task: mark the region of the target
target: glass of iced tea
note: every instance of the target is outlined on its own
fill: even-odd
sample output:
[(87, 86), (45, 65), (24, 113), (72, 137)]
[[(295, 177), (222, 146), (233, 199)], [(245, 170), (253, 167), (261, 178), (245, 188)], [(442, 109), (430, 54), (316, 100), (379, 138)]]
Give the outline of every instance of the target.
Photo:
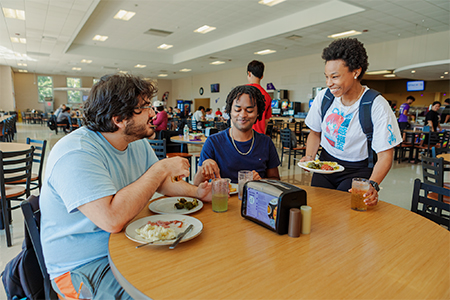
[(367, 206), (364, 202), (365, 197), (364, 196), (365, 193), (369, 190), (369, 186), (370, 184), (368, 179), (360, 178), (353, 178), (352, 181), (351, 205), (351, 209), (359, 211), (365, 211), (367, 210)]
[(226, 212), (228, 208), (229, 185), (231, 180), (226, 178), (218, 178), (212, 180), (212, 210), (215, 212)]

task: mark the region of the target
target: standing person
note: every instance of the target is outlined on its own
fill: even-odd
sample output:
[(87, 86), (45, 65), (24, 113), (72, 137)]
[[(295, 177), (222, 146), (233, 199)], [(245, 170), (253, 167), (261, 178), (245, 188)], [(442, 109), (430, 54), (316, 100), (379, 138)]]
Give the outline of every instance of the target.
[(444, 100), (445, 107), (444, 105), (440, 118), (440, 123), (447, 123), (450, 119), (450, 98), (448, 98)]
[(247, 85), (235, 87), (228, 95), (226, 102), (226, 111), (230, 111), (232, 127), (210, 136), (206, 141), (202, 149), (199, 162), (199, 169), (194, 178), (194, 185), (195, 185), (210, 179), (223, 177), (230, 178), (233, 183), (238, 183), (238, 171), (245, 169), (253, 170), (253, 180), (258, 180), (264, 178), (280, 179), (279, 175), (278, 166), (280, 162), (276, 148), (272, 141), (268, 136), (256, 132), (252, 127), (257, 119), (261, 119), (264, 112), (265, 106), (264, 98), (257, 88)]
[(425, 120), (425, 124), (429, 126), (431, 131), (441, 131), (441, 128), (439, 120), (440, 117), (438, 111), (441, 105), (442, 104), (438, 101), (434, 101), (432, 105), (431, 109), (426, 115)]
[(153, 105), (157, 111), (157, 115), (155, 117), (152, 122), (154, 126), (156, 126), (154, 130), (155, 131), (153, 135), (152, 134), (151, 139), (154, 139), (158, 133), (164, 130), (167, 130), (168, 119), (168, 115), (166, 111), (164, 109), (164, 105), (162, 101), (155, 101)]
[[(189, 184), (184, 181), (172, 182), (171, 178), (178, 176), (189, 176), (189, 164), (186, 159), (179, 157), (158, 160), (147, 139), (153, 132), (150, 121), (154, 115), (150, 100), (156, 93), (156, 87), (149, 81), (127, 74), (105, 75), (92, 88), (84, 107), (85, 126), (59, 140), (49, 154), (40, 200), (41, 218), (41, 238), (44, 258), (54, 290), (65, 298), (114, 299), (131, 299), (114, 277), (108, 262), (108, 241), (110, 234), (119, 232), (143, 209), (156, 191), (163, 194), (190, 196), (211, 202), (211, 184), (203, 183), (197, 187)], [(79, 295), (82, 286), (90, 295)]]
[(260, 84), (261, 80), (263, 79), (263, 75), (265, 66), (261, 61), (253, 60), (248, 64), (247, 69), (247, 78), (249, 85), (254, 86), (259, 89), (264, 97), (265, 101), (265, 110), (261, 120), (258, 120), (253, 126), (254, 130), (260, 133), (265, 134), (269, 120), (272, 116), (271, 103), (271, 98), (265, 90)]
[(403, 131), (404, 129), (408, 129), (411, 127), (408, 121), (408, 117), (414, 118), (414, 115), (408, 113), (411, 105), (415, 100), (414, 96), (409, 96), (406, 98), (406, 102), (401, 105), (399, 111), (399, 116), (398, 121), (400, 130)]
[[(378, 159), (373, 168), (369, 167), (368, 141), (362, 129), (359, 117), (360, 103), (363, 96), (369, 89), (359, 83), (368, 67), (368, 58), (364, 46), (356, 39), (345, 38), (334, 41), (323, 51), (322, 57), (325, 61), (325, 74), (327, 89), (321, 90), (314, 100), (305, 122), (311, 130), (307, 140), (306, 154), (300, 161), (309, 161), (314, 160), (319, 147), (322, 146), (320, 161), (334, 161), (345, 167), (344, 172), (329, 174), (322, 174), (314, 173), (311, 185), (345, 191), (350, 190), (352, 178), (359, 177), (370, 179), (371, 185), (366, 195), (365, 204), (371, 206), (376, 205), (378, 201), (378, 186), (386, 176), (392, 164), (394, 147), (402, 141), (396, 118), (385, 98), (379, 95), (374, 99), (370, 112), (373, 128), (373, 138), (371, 148), (377, 153)], [(322, 102), (328, 89), (336, 97), (322, 119)]]

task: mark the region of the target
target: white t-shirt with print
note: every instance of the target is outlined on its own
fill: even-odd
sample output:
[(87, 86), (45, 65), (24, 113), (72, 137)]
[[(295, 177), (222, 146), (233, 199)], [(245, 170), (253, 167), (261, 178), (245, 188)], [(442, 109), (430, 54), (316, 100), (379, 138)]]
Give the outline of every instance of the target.
[[(306, 118), (305, 123), (310, 129), (317, 132), (321, 132), (321, 146), (331, 155), (341, 160), (354, 162), (363, 160), (368, 157), (367, 144), (367, 140), (360, 123), (359, 118), (359, 110), (361, 98), (350, 106), (344, 106), (341, 101), (341, 97), (336, 97), (322, 120), (321, 115), (322, 100), (327, 89), (323, 89), (316, 97)], [(402, 142), (401, 134), (397, 122), (396, 118), (384, 97), (380, 95), (375, 98), (372, 107), (373, 139), (372, 144), (372, 149), (377, 153), (390, 149)], [(369, 89), (366, 86), (364, 93)]]

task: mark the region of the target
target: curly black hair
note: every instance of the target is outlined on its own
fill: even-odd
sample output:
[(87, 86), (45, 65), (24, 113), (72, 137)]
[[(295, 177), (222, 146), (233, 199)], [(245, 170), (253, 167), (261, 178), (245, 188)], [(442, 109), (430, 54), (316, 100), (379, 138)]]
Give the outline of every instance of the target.
[(230, 114), (232, 105), (234, 100), (239, 99), (242, 94), (248, 94), (252, 103), (252, 104), (256, 104), (258, 116), (257, 115), (257, 120), (261, 120), (264, 113), (265, 107), (265, 99), (259, 89), (253, 86), (249, 85), (242, 85), (234, 88), (228, 95), (226, 101), (226, 112)]
[(361, 68), (361, 72), (358, 77), (358, 80), (361, 80), (367, 69), (369, 64), (368, 59), (367, 53), (364, 47), (363, 43), (359, 42), (356, 38), (343, 38), (334, 41), (327, 47), (323, 50), (322, 57), (326, 62), (340, 59), (344, 61), (350, 72), (354, 71), (353, 70)]
[(88, 98), (83, 107), (84, 122), (88, 128), (94, 131), (105, 132), (116, 132), (118, 128), (113, 121), (113, 117), (118, 117), (118, 121), (126, 120), (130, 118), (135, 114), (141, 113), (135, 109), (140, 105), (141, 99), (146, 99), (150, 100), (157, 92), (156, 86), (151, 82), (129, 74), (104, 75), (92, 88)]

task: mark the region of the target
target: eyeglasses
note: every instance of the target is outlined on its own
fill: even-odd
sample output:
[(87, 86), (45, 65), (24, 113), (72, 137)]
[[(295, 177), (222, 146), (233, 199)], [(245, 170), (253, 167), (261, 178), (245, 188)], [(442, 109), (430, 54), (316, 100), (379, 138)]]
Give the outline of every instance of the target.
[(133, 109), (137, 110), (141, 110), (149, 108), (153, 108), (152, 107), (151, 105), (147, 105), (147, 106), (136, 107)]

